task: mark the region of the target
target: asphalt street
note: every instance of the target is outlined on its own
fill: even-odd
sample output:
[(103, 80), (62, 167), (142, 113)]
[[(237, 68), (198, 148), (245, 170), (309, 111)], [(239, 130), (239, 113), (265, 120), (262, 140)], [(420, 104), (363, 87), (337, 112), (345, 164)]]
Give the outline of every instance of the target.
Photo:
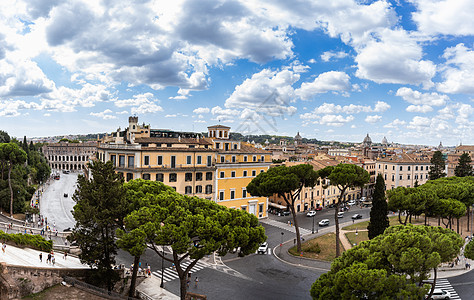
[[(57, 231), (62, 231), (67, 228), (73, 228), (76, 223), (72, 214), (73, 207), (76, 203), (72, 200), (72, 196), (76, 188), (77, 176), (75, 173), (65, 174), (60, 173), (60, 180), (55, 180), (51, 179), (49, 185), (44, 190), (40, 203), (40, 214), (43, 216), (48, 218), (48, 224), (52, 229), (55, 222)], [(68, 197), (64, 197), (65, 193), (67, 193)]]
[(461, 299), (474, 299), (474, 273), (472, 270), (462, 275), (457, 276), (448, 278), (448, 280), (451, 285), (455, 290)]

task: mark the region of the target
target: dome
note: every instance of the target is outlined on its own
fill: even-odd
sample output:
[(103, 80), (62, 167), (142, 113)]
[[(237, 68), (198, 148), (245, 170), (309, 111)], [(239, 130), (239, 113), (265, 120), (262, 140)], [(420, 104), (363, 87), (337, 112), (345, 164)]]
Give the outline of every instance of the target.
[(294, 139), (302, 139), (302, 138), (299, 133), (298, 131), (297, 134)]
[(364, 138), (363, 143), (366, 144), (372, 144), (372, 141), (370, 137), (369, 138), (369, 134), (366, 134), (368, 135)]
[(388, 142), (385, 136), (384, 137), (382, 140), (382, 144), (384, 145), (388, 144)]

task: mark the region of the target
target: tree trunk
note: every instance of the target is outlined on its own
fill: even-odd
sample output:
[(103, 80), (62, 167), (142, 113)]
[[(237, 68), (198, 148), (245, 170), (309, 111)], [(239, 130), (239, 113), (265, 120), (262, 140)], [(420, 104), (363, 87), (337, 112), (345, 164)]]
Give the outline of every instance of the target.
[(12, 164), (9, 164), (8, 180), (9, 184), (10, 194), (10, 217), (13, 217), (13, 192), (11, 182), (11, 178)]
[(441, 218), (442, 217), (438, 216), (438, 226), (440, 226), (440, 222)]
[(457, 218), (457, 232), (459, 235), (459, 218)]
[(424, 225), (427, 226), (427, 215), (425, 212), (424, 217)]
[(431, 299), (433, 293), (435, 288), (437, 277), (437, 268), (434, 268), (434, 276), (432, 286), (429, 293), (428, 297), (425, 299)]
[(182, 279), (180, 275), (180, 298), (181, 300), (185, 300), (186, 298), (187, 289), (186, 276), (185, 277), (184, 275)]
[(294, 227), (295, 227), (296, 236), (297, 246), (297, 252), (300, 253), (301, 253), (301, 238), (298, 224), (296, 216), (296, 213), (294, 209), (294, 205), (293, 205), (289, 207), (292, 214)]
[(470, 206), (467, 206), (467, 224), (466, 231), (469, 231), (470, 229), (469, 224), (470, 226)]
[(133, 297), (135, 296), (136, 280), (139, 266), (140, 256), (135, 256), (134, 259), (134, 265), (133, 270), (130, 287), (129, 293), (129, 297)]

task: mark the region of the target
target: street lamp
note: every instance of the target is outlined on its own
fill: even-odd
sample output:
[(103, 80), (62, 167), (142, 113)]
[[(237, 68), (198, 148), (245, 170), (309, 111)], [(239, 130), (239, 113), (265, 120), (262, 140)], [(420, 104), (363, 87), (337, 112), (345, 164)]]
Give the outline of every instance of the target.
[(160, 287), (163, 288), (164, 288), (164, 277), (163, 279), (164, 275), (164, 246), (162, 246), (162, 254), (161, 271), (161, 282)]
[(315, 215), (313, 215), (312, 218), (312, 234), (314, 234), (314, 219)]

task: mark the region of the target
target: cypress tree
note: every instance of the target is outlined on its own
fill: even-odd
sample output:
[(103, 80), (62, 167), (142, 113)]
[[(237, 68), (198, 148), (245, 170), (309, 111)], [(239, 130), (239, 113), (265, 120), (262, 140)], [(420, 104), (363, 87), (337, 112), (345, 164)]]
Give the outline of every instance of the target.
[(455, 168), (455, 176), (460, 177), (472, 176), (473, 174), (473, 169), (471, 163), (472, 161), (468, 153), (463, 153), (460, 157), (458, 161), (458, 165)]
[(434, 180), (443, 177), (447, 176), (444, 172), (445, 166), (445, 161), (442, 155), (441, 151), (436, 151), (430, 161), (431, 163), (430, 169), (429, 172), (429, 178), (430, 180)]
[(374, 193), (373, 195), (372, 206), (370, 213), (370, 220), (368, 226), (368, 232), (369, 240), (383, 233), (388, 226), (389, 228), (389, 220), (387, 215), (388, 211), (386, 198), (385, 193), (385, 183), (382, 175), (378, 174), (376, 181)]

